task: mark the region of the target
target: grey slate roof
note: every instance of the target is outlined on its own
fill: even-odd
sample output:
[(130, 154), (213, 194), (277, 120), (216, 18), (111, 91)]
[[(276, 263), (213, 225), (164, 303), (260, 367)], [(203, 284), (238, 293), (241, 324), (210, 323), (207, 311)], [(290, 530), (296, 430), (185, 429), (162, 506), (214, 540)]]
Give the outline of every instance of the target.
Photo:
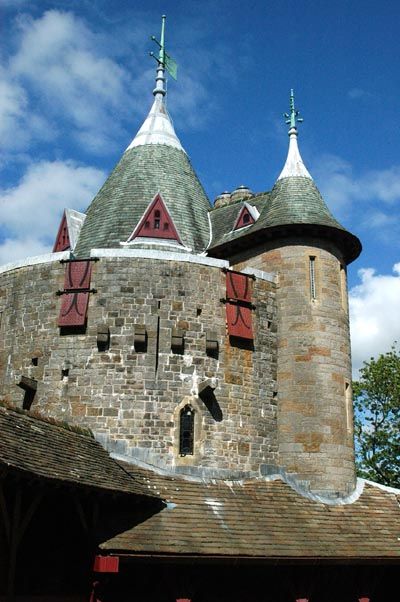
[(254, 229), (255, 225), (251, 225), (243, 229), (232, 230), (235, 224), (236, 220), (245, 201), (249, 204), (256, 207), (261, 214), (269, 198), (269, 193), (262, 193), (253, 197), (238, 201), (213, 209), (210, 213), (212, 228), (212, 238), (210, 248), (241, 237), (246, 236), (250, 229)]
[(294, 223), (314, 224), (323, 225), (345, 230), (333, 217), (314, 182), (309, 178), (298, 176), (293, 176), (281, 179), (276, 182), (270, 194), (269, 202), (260, 218), (260, 223), (268, 227), (272, 227), (278, 225), (284, 225)]
[(120, 241), (126, 241), (156, 194), (160, 193), (169, 211), (184, 245), (196, 252), (203, 252), (209, 241), (209, 231), (208, 212), (210, 205), (204, 190), (195, 173), (185, 152), (176, 148), (162, 144), (149, 144), (128, 149), (124, 154), (87, 210), (87, 216), (80, 233), (75, 252), (78, 257), (88, 256), (91, 248), (120, 248)]
[(276, 235), (281, 231), (287, 231), (302, 228), (303, 232), (308, 230), (314, 233), (318, 227), (318, 235), (334, 238), (337, 244), (341, 248), (348, 263), (354, 260), (361, 251), (361, 244), (357, 237), (346, 230), (331, 214), (317, 187), (312, 179), (300, 176), (290, 176), (277, 181), (271, 192), (258, 195), (251, 199), (247, 199), (249, 203), (255, 205), (260, 212), (258, 220), (252, 225), (245, 229), (241, 229), (231, 232), (234, 223), (233, 210), (234, 205), (227, 205), (211, 211), (211, 219), (213, 235), (208, 254), (220, 257), (224, 257), (232, 253), (232, 249), (248, 247), (269, 237)]

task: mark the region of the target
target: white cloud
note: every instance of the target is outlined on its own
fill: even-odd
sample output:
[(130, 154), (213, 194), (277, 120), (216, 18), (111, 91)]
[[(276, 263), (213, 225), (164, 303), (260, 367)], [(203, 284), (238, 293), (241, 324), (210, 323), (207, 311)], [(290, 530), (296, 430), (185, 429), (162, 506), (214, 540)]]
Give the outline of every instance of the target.
[(400, 201), (400, 165), (395, 165), (389, 168), (381, 170), (371, 170), (359, 175), (355, 174), (350, 163), (335, 155), (324, 155), (314, 163), (312, 171), (324, 196), (335, 206), (340, 208), (355, 201), (375, 202), (379, 201), (389, 205)]
[(50, 252), (52, 250), (48, 245), (33, 237), (28, 237), (24, 240), (18, 239), (6, 239), (4, 242), (0, 244), (0, 265), (12, 262), (17, 260)]
[(4, 234), (4, 240), (0, 247), (0, 259), (2, 263), (51, 250), (64, 207), (73, 208), (79, 210), (84, 210), (105, 179), (105, 174), (100, 170), (90, 167), (81, 166), (71, 161), (59, 161), (51, 162), (45, 161), (30, 166), (17, 185), (9, 189), (0, 191), (0, 227)]
[(381, 353), (387, 352), (395, 341), (400, 341), (399, 303), (400, 297), (400, 263), (396, 263), (393, 267), (393, 275), (381, 275), (371, 268), (361, 269), (358, 273), (361, 283), (350, 290), (349, 295), (352, 351), (353, 366), (355, 377), (363, 362), (371, 357), (376, 357)]
[(7, 148), (13, 147), (13, 149), (23, 148), (26, 144), (29, 137), (26, 125), (28, 100), (25, 90), (15, 81), (9, 76), (5, 70), (0, 67), (0, 139), (3, 146)]
[(121, 107), (126, 106), (128, 97), (127, 88), (130, 84), (130, 78), (128, 72), (111, 59), (105, 57), (103, 48), (94, 34), (83, 22), (72, 13), (51, 10), (46, 12), (38, 20), (26, 16), (19, 20), (20, 41), (18, 50), (10, 62), (10, 71), (14, 77), (33, 90), (42, 111), (50, 115), (53, 121), (59, 126), (66, 121), (72, 126), (70, 133), (80, 139), (80, 134), (91, 141), (91, 151), (103, 151), (111, 143), (116, 132), (120, 131), (120, 119)]
[(333, 212), (344, 212), (349, 207), (349, 203), (355, 199), (359, 199), (362, 192), (359, 181), (354, 177), (351, 164), (339, 157), (334, 155), (324, 155), (312, 165), (311, 173), (316, 180), (323, 197), (328, 203)]
[[(51, 140), (61, 148), (64, 142), (79, 144), (79, 151), (102, 154), (125, 147), (138, 129), (152, 103), (151, 92), (154, 86), (155, 65), (145, 61), (146, 49), (151, 46), (147, 35), (154, 27), (143, 13), (134, 23), (115, 23), (111, 31), (95, 30), (71, 11), (52, 9), (35, 18), (27, 13), (19, 14), (12, 23), (12, 54), (0, 56), (0, 145), (4, 157), (15, 151), (29, 153), (35, 145)], [(171, 81), (169, 93), (171, 112), (180, 130), (199, 129), (215, 112), (217, 105), (210, 92), (216, 79), (233, 77), (226, 65), (233, 61), (226, 60), (228, 49), (222, 45), (213, 53), (206, 43), (214, 25), (208, 21), (197, 28), (197, 39), (187, 33), (187, 23), (182, 21), (173, 37), (180, 40), (185, 52), (177, 48), (177, 59), (179, 63), (179, 78), (177, 83)]]
[(400, 204), (400, 165), (395, 165), (389, 168), (380, 170), (370, 170), (360, 174), (355, 174), (351, 164), (337, 156), (325, 155), (312, 166), (311, 172), (315, 178), (322, 195), (337, 219), (353, 223), (358, 230), (363, 230), (373, 237), (386, 245), (398, 247), (400, 239), (400, 223), (398, 219), (398, 208)]

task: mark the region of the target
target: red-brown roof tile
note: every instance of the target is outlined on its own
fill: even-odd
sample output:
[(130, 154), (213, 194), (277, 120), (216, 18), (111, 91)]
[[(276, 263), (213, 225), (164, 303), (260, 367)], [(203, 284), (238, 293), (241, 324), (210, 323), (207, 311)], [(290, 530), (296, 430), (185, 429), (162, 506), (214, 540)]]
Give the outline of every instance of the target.
[(176, 477), (165, 476), (130, 465), (127, 470), (157, 495), (167, 501), (167, 508), (135, 527), (117, 535), (101, 545), (102, 549), (120, 553), (250, 557), (277, 559), (281, 558), (306, 559), (400, 559), (400, 508), (395, 494), (366, 483), (359, 500), (343, 506), (318, 503), (300, 495), (281, 480), (269, 481), (257, 479), (240, 482), (197, 482)]

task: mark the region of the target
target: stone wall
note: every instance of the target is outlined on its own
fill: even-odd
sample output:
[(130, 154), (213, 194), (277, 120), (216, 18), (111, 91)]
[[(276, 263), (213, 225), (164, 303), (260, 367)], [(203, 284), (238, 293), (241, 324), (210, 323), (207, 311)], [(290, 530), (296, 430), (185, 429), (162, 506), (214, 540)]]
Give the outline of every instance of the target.
[[(292, 238), (287, 238), (281, 241), (272, 242), (233, 259), (237, 269), (243, 269), (246, 265), (278, 273), (277, 300), (278, 316), (278, 412), (279, 464), (289, 473), (316, 492), (333, 495), (343, 495), (353, 490), (355, 485), (354, 451), (353, 446), (353, 421), (351, 397), (351, 367), (348, 312), (347, 304), (346, 269), (341, 256), (334, 244), (317, 238), (308, 240)], [(314, 258), (315, 287), (313, 292), (310, 280), (310, 258)]]
[[(276, 313), (275, 283), (258, 277), (253, 285), (254, 350), (232, 345), (226, 332), (225, 307), (221, 300), (225, 295), (225, 276), (219, 267), (188, 262), (146, 258), (109, 257), (93, 263), (92, 285), (98, 292), (90, 295), (87, 328), (84, 334), (60, 334), (57, 322), (61, 300), (55, 293), (63, 287), (65, 266), (57, 262), (23, 267), (0, 274), (0, 310), (2, 314), (0, 349), (0, 396), (21, 407), (25, 392), (17, 385), (23, 375), (38, 382), (32, 408), (48, 415), (90, 427), (98, 438), (114, 453), (182, 472), (220, 476), (250, 474), (258, 474), (260, 463), (277, 463), (276, 412)], [(195, 454), (181, 457), (179, 453), (179, 410), (188, 402), (195, 411)], [(99, 352), (96, 340), (98, 325), (107, 325), (110, 331), (110, 348)], [(171, 351), (171, 333), (174, 328), (184, 331), (184, 350)], [(206, 335), (215, 331), (219, 344), (219, 353), (214, 357), (206, 353)], [(144, 325), (147, 332), (147, 349), (135, 347), (135, 325)], [(216, 389), (210, 399), (203, 401), (199, 395), (199, 388), (207, 378)]]

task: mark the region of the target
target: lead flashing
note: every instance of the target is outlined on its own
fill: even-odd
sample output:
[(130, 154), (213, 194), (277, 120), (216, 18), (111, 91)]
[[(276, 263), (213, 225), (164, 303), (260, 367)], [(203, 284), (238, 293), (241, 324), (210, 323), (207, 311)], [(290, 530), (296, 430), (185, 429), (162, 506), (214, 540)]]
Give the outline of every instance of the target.
[(218, 268), (229, 267), (229, 261), (187, 253), (172, 252), (159, 250), (141, 249), (126, 248), (118, 249), (112, 248), (114, 249), (91, 249), (90, 253), (90, 257), (109, 258), (131, 258), (154, 259), (158, 259), (168, 261), (175, 261), (205, 265)]

